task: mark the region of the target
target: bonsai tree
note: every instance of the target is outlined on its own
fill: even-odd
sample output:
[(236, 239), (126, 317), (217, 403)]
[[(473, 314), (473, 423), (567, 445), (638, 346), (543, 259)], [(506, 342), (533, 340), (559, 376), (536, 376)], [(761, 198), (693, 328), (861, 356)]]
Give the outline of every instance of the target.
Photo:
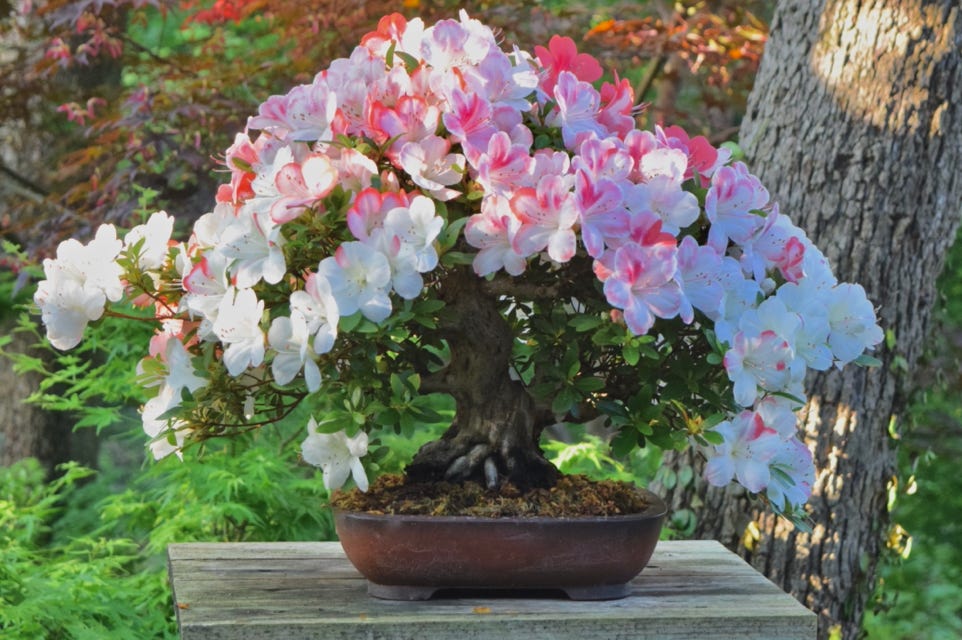
[(211, 437), (227, 436), (310, 413), (303, 456), (321, 467), (329, 490), (352, 478), (364, 490), (379, 434), (388, 429), (411, 434), (420, 420), (433, 419), (438, 393), (454, 400), (455, 417), (443, 437), (422, 447), (406, 470), (411, 481), (474, 480), (493, 488), (507, 480), (522, 489), (551, 486), (559, 474), (538, 448), (542, 430), (558, 422), (602, 424), (612, 432), (614, 448), (695, 446), (707, 457), (707, 480), (720, 486), (735, 480), (790, 517), (807, 501), (814, 472), (810, 452), (796, 436), (795, 412), (804, 402), (804, 372), (872, 360), (863, 354), (883, 337), (861, 286), (836, 282), (822, 253), (784, 216), (732, 147), (718, 148), (673, 126), (638, 131), (634, 96), (626, 79), (603, 82), (600, 64), (557, 35), (533, 53), (501, 50), (492, 30), (463, 14), (432, 26), (390, 15), (345, 59), (336, 60), (310, 83), (264, 101), (223, 157), (229, 178), (185, 242), (173, 242), (174, 217), (159, 211), (121, 237), (106, 224), (87, 245), (68, 239), (48, 261), (35, 297), (53, 346), (67, 350), (80, 342), (86, 323), (112, 317), (157, 323), (157, 331), (139, 368), (139, 381), (154, 394), (141, 411), (153, 454), (159, 458)]

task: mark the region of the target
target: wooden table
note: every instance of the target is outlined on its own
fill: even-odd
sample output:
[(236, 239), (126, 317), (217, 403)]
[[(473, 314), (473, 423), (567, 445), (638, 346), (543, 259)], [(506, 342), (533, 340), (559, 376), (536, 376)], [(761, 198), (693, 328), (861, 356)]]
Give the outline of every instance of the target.
[(168, 552), (170, 577), (182, 640), (270, 639), (469, 640), (522, 638), (526, 640), (690, 638), (701, 640), (726, 638), (775, 640), (816, 638), (816, 616), (715, 541), (662, 541), (648, 566), (633, 583), (633, 594), (622, 600), (585, 602), (546, 598), (456, 598), (416, 602), (379, 601), (366, 594), (366, 583), (345, 558), (338, 543), (195, 543), (170, 545)]

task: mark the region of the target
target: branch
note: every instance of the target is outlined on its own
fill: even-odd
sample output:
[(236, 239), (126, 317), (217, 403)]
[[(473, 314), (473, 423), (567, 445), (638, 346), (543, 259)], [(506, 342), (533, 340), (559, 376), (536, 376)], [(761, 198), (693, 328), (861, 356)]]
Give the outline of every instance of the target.
[(519, 282), (509, 278), (497, 277), (493, 280), (481, 282), (481, 287), (486, 294), (497, 297), (506, 296), (518, 299), (531, 300), (548, 300), (557, 298), (560, 294), (559, 286), (555, 285), (546, 286), (529, 283)]

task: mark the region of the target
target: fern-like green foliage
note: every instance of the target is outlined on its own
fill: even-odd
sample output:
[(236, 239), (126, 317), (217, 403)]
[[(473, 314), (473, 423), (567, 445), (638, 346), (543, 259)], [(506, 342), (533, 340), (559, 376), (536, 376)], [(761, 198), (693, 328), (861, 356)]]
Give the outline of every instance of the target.
[(211, 541), (329, 540), (335, 537), (319, 472), (297, 462), (297, 445), (287, 434), (264, 431), (243, 444), (190, 450), (188, 465), (173, 458), (132, 471), (129, 461), (118, 465), (115, 459), (129, 458), (129, 442), (140, 434), (106, 434), (100, 473), (71, 464), (61, 468), (59, 478), (47, 483), (39, 463), (29, 459), (0, 470), (0, 637), (7, 639), (176, 638), (173, 605), (166, 575), (165, 551), (170, 542)]

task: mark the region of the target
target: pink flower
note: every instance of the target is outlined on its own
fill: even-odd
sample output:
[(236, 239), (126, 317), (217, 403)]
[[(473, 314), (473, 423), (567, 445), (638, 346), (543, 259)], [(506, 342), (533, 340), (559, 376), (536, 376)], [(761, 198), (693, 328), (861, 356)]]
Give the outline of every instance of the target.
[(570, 150), (575, 149), (578, 142), (593, 134), (603, 138), (607, 133), (605, 127), (598, 121), (600, 96), (593, 86), (585, 82), (579, 81), (573, 73), (563, 70), (554, 89), (554, 96), (557, 106), (546, 118), (546, 124), (560, 128), (565, 146)]
[(734, 335), (732, 347), (725, 354), (723, 362), (729, 378), (733, 383), (734, 400), (741, 406), (750, 406), (756, 402), (760, 389), (764, 391), (778, 391), (787, 389), (792, 379), (792, 363), (795, 357), (789, 342), (772, 330), (767, 330), (753, 336), (740, 331)]
[(599, 258), (612, 239), (623, 239), (629, 235), (629, 215), (623, 204), (621, 190), (614, 181), (604, 178), (591, 178), (585, 171), (577, 171), (575, 182), (575, 199), (580, 216), (582, 240), (589, 255), (595, 258)]
[(635, 99), (632, 87), (628, 79), (622, 79), (615, 84), (605, 82), (601, 89), (601, 108), (598, 118), (599, 122), (610, 132), (624, 138), (635, 126)]
[(655, 129), (657, 137), (660, 143), (667, 147), (683, 151), (688, 159), (688, 167), (685, 174), (685, 180), (692, 178), (696, 171), (703, 178), (703, 182), (707, 182), (718, 168), (729, 160), (731, 153), (726, 149), (721, 150), (714, 148), (704, 136), (697, 136), (692, 138), (680, 127), (675, 125), (662, 128), (656, 125)]
[(561, 176), (547, 175), (540, 179), (536, 188), (526, 187), (518, 190), (510, 201), (510, 205), (521, 224), (513, 239), (514, 250), (521, 256), (529, 256), (545, 249), (552, 260), (563, 263), (568, 261), (574, 256), (576, 249), (576, 238), (573, 227), (578, 220), (579, 212), (568, 184)]
[(769, 463), (782, 447), (782, 441), (777, 432), (766, 426), (760, 415), (750, 411), (743, 411), (730, 421), (721, 422), (713, 430), (723, 436), (725, 442), (712, 448), (708, 453), (708, 462), (705, 468), (705, 477), (712, 486), (725, 486), (734, 478), (751, 492), (758, 493), (765, 489), (770, 483), (771, 477)]
[(546, 73), (541, 83), (542, 90), (548, 95), (552, 94), (560, 74), (566, 71), (570, 72), (578, 79), (590, 84), (602, 77), (603, 71), (597, 60), (588, 54), (578, 53), (576, 45), (571, 38), (555, 35), (549, 41), (547, 49), (542, 46), (535, 46), (534, 51), (541, 66), (545, 68)]
[(278, 192), (282, 197), (271, 206), (270, 215), (274, 223), (281, 224), (294, 220), (306, 209), (325, 197), (332, 191), (338, 180), (338, 172), (329, 158), (321, 154), (311, 154), (301, 163), (294, 162), (283, 166), (276, 174), (275, 183)]
[(616, 138), (591, 138), (584, 141), (578, 149), (578, 154), (572, 159), (572, 165), (575, 170), (584, 171), (593, 178), (607, 178), (620, 184), (627, 180), (633, 168), (633, 160), (626, 146)]
[(476, 161), (477, 181), (484, 189), (485, 194), (508, 195), (522, 183), (523, 176), (528, 172), (530, 167), (533, 163), (527, 147), (519, 144), (514, 144), (506, 132), (500, 131), (491, 137), (484, 152), (480, 153)]
[(629, 241), (617, 249), (614, 255), (614, 268), (604, 283), (604, 292), (608, 301), (612, 306), (624, 310), (624, 317), (629, 329), (636, 335), (644, 335), (652, 328), (656, 317), (667, 318), (675, 316), (680, 310), (682, 299), (680, 289), (675, 279), (677, 264), (675, 247), (663, 244), (647, 247)]
[(473, 161), (481, 151), (487, 148), (489, 139), (498, 131), (492, 121), (492, 111), (490, 103), (476, 94), (468, 94), (456, 89), (451, 95), (449, 108), (442, 116), (443, 122), (448, 131), (465, 147), (465, 152), (469, 159)]
[(512, 240), (520, 224), (512, 212), (508, 199), (502, 196), (492, 195), (485, 198), (481, 207), (481, 213), (473, 215), (469, 218), (464, 231), (465, 240), (472, 246), (479, 249), (473, 261), (473, 269), (478, 276), (485, 276), (504, 268), (507, 273), (516, 276), (524, 272), (526, 265), (525, 257), (515, 251)]
[[(678, 266), (682, 292), (682, 305), (680, 311), (680, 316), (684, 322), (690, 324), (694, 319), (694, 310), (697, 309), (713, 320), (718, 317), (725, 291), (722, 281), (724, 272), (722, 256), (709, 246), (701, 246), (690, 236), (686, 236), (678, 246)], [(728, 268), (737, 270), (737, 265), (732, 262)]]
[(744, 163), (737, 163), (719, 168), (712, 177), (711, 184), (706, 195), (705, 212), (711, 224), (708, 242), (717, 250), (721, 252), (726, 250), (729, 238), (738, 244), (746, 243), (763, 219), (755, 212), (762, 209), (768, 204), (769, 194), (756, 177), (749, 173)]
[(683, 190), (679, 181), (667, 175), (656, 175), (648, 181), (631, 186), (625, 202), (634, 215), (644, 212), (654, 213), (662, 220), (664, 231), (675, 235), (679, 234), (681, 229), (687, 227), (697, 220), (701, 212), (696, 195)]
[(449, 140), (433, 135), (416, 142), (406, 142), (397, 157), (397, 162), (417, 186), (441, 201), (451, 200), (461, 194), (458, 190), (447, 188), (462, 181), (466, 158), (461, 154), (449, 153), (451, 146)]
[(419, 142), (430, 136), (434, 135), (441, 120), (441, 110), (435, 105), (430, 104), (423, 96), (401, 95), (393, 107), (386, 106), (379, 101), (371, 101), (369, 108), (368, 123), (374, 139), (381, 143), (393, 138), (394, 140), (389, 150), (391, 157), (396, 156), (406, 142)]
[(355, 238), (362, 241), (368, 240), (375, 231), (383, 227), (384, 219), (389, 211), (398, 207), (406, 207), (410, 205), (410, 197), (404, 192), (382, 192), (370, 186), (358, 193), (346, 215), (348, 227)]
[(337, 107), (337, 99), (335, 93), (329, 90), (328, 85), (322, 78), (317, 78), (313, 84), (297, 86), (284, 96), (272, 96), (258, 108), (258, 115), (248, 120), (248, 128), (272, 131), (278, 136), (300, 141), (330, 140), (332, 136), (331, 126)]

